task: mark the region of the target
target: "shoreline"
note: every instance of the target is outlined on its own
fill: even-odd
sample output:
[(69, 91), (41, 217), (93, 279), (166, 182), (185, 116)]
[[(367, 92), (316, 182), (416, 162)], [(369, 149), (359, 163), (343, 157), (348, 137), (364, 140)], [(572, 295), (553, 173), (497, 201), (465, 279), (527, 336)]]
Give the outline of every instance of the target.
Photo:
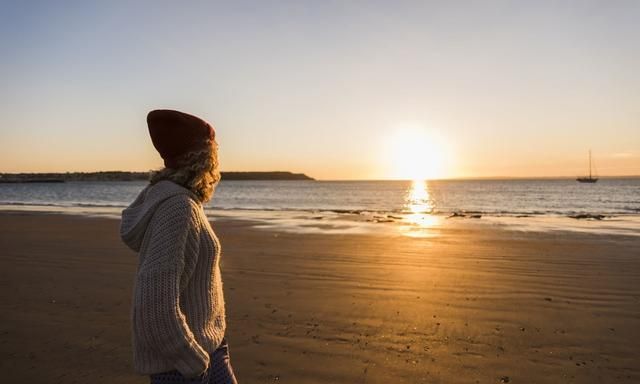
[[(504, 215), (468, 214), (460, 215), (430, 214), (391, 214), (354, 210), (275, 210), (253, 209), (217, 209), (205, 207), (205, 212), (210, 220), (239, 220), (251, 223), (256, 228), (303, 234), (315, 233), (334, 234), (403, 234), (410, 237), (428, 237), (441, 228), (467, 226), (496, 226), (507, 231), (548, 233), (552, 232), (583, 233), (597, 235), (616, 235), (640, 237), (640, 214), (628, 214), (613, 216), (606, 216), (595, 219), (589, 216), (578, 218), (565, 215)], [(114, 220), (119, 220), (123, 206), (78, 206), (36, 205), (30, 204), (18, 205), (0, 204), (0, 214), (28, 213), (33, 214), (58, 214), (108, 218)]]
[[(218, 218), (211, 223), (222, 243), (222, 270), (226, 302), (231, 360), (240, 382), (335, 383), (495, 383), (507, 376), (511, 382), (633, 383), (639, 381), (640, 307), (640, 241), (630, 236), (504, 231), (498, 226), (444, 226), (435, 237), (409, 237), (399, 234), (303, 234), (254, 228), (250, 221)], [(84, 382), (89, 376), (94, 383), (144, 383), (149, 380), (131, 371), (129, 316), (130, 295), (138, 257), (119, 241), (118, 220), (72, 215), (0, 212), (0, 284), (10, 289), (0, 290), (6, 310), (0, 327), (0, 363), (9, 382)]]

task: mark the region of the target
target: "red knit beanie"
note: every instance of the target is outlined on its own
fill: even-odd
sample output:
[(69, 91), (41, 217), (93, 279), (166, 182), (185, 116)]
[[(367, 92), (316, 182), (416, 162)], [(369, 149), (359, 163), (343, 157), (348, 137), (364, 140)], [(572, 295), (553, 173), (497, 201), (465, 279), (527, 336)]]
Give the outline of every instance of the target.
[(165, 167), (172, 168), (178, 168), (178, 158), (182, 155), (192, 150), (203, 149), (210, 145), (215, 137), (215, 132), (211, 124), (195, 116), (174, 110), (153, 110), (147, 114), (147, 122), (150, 135), (154, 146), (164, 160)]

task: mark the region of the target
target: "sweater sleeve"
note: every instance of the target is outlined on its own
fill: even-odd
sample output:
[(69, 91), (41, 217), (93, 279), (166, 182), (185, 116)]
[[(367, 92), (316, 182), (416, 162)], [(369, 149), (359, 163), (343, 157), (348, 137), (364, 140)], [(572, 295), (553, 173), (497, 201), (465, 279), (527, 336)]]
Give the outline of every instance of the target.
[(144, 336), (160, 355), (173, 362), (176, 369), (183, 375), (190, 378), (200, 375), (206, 370), (209, 364), (209, 355), (198, 343), (188, 325), (185, 316), (180, 307), (180, 292), (187, 279), (185, 265), (191, 265), (196, 262), (192, 259), (197, 257), (199, 234), (200, 229), (195, 208), (189, 198), (185, 196), (171, 197), (161, 204), (154, 213), (148, 228), (151, 232), (148, 247), (138, 271), (138, 302), (144, 328)]

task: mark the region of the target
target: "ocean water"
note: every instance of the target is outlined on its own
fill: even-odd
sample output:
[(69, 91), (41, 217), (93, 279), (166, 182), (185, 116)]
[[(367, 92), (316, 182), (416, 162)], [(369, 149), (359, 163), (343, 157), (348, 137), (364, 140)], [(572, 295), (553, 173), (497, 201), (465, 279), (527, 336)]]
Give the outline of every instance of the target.
[[(415, 217), (445, 218), (455, 214), (475, 218), (508, 218), (512, 219), (573, 217), (583, 215), (600, 216), (601, 227), (611, 226), (611, 222), (634, 221), (640, 217), (640, 178), (602, 179), (594, 184), (581, 184), (569, 179), (539, 180), (387, 181), (223, 181), (218, 185), (213, 199), (205, 207), (210, 216), (225, 215), (263, 220), (281, 218), (314, 219), (360, 216), (363, 222), (405, 222), (423, 226)], [(21, 209), (109, 215), (116, 217), (148, 183), (140, 182), (89, 182), (0, 184), (0, 209)]]

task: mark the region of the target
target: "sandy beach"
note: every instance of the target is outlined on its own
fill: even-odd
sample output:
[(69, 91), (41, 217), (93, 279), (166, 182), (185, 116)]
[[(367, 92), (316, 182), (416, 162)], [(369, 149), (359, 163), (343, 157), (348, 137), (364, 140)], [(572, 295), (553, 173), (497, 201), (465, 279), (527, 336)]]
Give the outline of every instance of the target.
[[(225, 219), (211, 222), (223, 246), (222, 268), (228, 315), (228, 334), (232, 363), (240, 383), (640, 383), (640, 237), (561, 232), (513, 232), (489, 225), (435, 228), (432, 237), (414, 238), (393, 234), (300, 234), (252, 228), (251, 222)], [(5, 383), (145, 383), (149, 380), (132, 372), (129, 315), (136, 256), (119, 241), (119, 220), (68, 215), (6, 212), (0, 214), (0, 277), (2, 312), (0, 324), (0, 365)]]

